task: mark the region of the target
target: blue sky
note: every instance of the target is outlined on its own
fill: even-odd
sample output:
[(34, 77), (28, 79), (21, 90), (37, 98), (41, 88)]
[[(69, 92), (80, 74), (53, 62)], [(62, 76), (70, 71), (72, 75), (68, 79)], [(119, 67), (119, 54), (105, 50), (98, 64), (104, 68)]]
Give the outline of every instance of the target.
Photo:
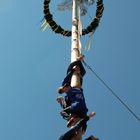
[[(67, 67), (70, 62), (70, 54), (71, 38), (63, 37), (52, 32), (49, 28), (44, 32), (40, 31), (41, 22), (40, 22), (43, 17), (43, 1), (24, 0), (1, 0), (0, 3), (0, 84), (0, 140), (57, 140), (59, 136), (67, 130), (65, 121), (59, 116), (60, 107), (55, 100), (58, 95), (56, 91), (64, 77)], [(82, 50), (85, 55), (85, 60), (106, 82), (117, 94), (122, 99), (127, 103), (136, 114), (140, 117), (140, 73), (140, 47), (139, 39), (140, 29), (139, 27), (140, 23), (139, 8), (140, 2), (135, 0), (126, 0), (110, 1), (104, 0), (105, 11), (99, 27), (94, 34), (90, 51)], [(122, 106), (118, 100), (112, 96), (108, 90), (88, 69), (83, 84), (84, 92), (89, 111), (96, 111), (96, 117), (88, 123), (88, 129), (84, 137), (85, 138), (92, 134), (100, 138), (100, 140), (131, 140), (134, 138), (138, 140), (140, 139), (140, 123)], [(61, 18), (62, 13), (54, 11), (54, 15), (56, 16), (56, 20), (66, 26), (71, 19), (71, 16), (65, 16)], [(84, 48), (85, 43), (89, 38), (88, 36), (80, 38)], [(57, 2), (56, 0), (52, 2)]]

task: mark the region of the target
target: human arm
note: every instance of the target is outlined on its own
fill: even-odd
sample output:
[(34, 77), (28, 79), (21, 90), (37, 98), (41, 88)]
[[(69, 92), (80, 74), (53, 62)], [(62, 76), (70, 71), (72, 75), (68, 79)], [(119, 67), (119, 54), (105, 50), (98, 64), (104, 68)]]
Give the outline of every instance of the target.
[(74, 68), (74, 66), (78, 66), (80, 68), (80, 72), (82, 77), (84, 76), (86, 72), (82, 63), (81, 60), (77, 60), (77, 61), (72, 62), (69, 66), (67, 70), (67, 74), (72, 73), (75, 71)]

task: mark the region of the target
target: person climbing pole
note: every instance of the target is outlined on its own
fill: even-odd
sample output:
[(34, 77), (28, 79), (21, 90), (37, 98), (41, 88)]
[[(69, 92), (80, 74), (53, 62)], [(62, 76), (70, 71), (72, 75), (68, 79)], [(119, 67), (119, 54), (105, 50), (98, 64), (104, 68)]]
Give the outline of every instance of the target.
[(83, 90), (79, 88), (75, 88), (70, 86), (71, 85), (68, 85), (63, 88), (63, 93), (65, 93), (67, 94), (63, 97), (61, 96), (56, 99), (58, 103), (60, 103), (63, 109), (60, 113), (62, 117), (68, 121), (67, 127), (71, 127), (75, 123), (82, 118), (83, 118), (87, 115), (88, 109), (86, 105), (85, 99), (84, 97)]
[[(61, 96), (57, 98), (58, 103), (60, 103), (60, 104), (63, 109), (60, 113), (62, 117), (68, 121), (68, 125), (67, 126), (69, 127), (75, 123), (79, 120), (87, 115), (88, 110), (85, 102), (85, 98), (84, 96), (82, 87), (83, 77), (84, 76), (86, 72), (83, 66), (82, 62), (84, 58), (84, 55), (81, 55), (77, 60), (77, 61), (72, 62), (69, 66), (67, 70), (67, 74), (62, 83), (62, 85), (63, 86), (59, 87), (58, 92), (59, 93), (61, 94), (66, 93), (66, 96), (64, 98)], [(71, 79), (74, 72), (75, 72), (79, 75), (80, 79), (80, 87), (71, 87)]]
[[(58, 140), (71, 140), (76, 138), (77, 136), (78, 138), (78, 134), (81, 130), (83, 136), (86, 131), (87, 127), (87, 121), (91, 119), (91, 118), (95, 116), (96, 113), (95, 112), (91, 112), (90, 114), (79, 121), (76, 126), (75, 126), (68, 131), (64, 134), (60, 136)], [(92, 135), (87, 138), (84, 140), (98, 140), (100, 139), (96, 138)]]
[[(80, 78), (80, 85), (82, 86), (83, 80), (83, 76), (84, 76), (86, 72), (82, 63), (84, 59), (84, 55), (81, 55), (78, 59), (77, 57), (77, 61), (72, 62), (68, 67), (67, 71), (66, 76), (63, 81), (62, 84), (62, 86), (58, 88), (58, 93), (61, 93), (59, 94), (63, 93), (63, 89), (66, 88), (64, 87), (71, 84), (71, 79), (74, 72), (78, 73), (78, 74)], [(77, 87), (80, 88), (81, 88), (81, 87)]]

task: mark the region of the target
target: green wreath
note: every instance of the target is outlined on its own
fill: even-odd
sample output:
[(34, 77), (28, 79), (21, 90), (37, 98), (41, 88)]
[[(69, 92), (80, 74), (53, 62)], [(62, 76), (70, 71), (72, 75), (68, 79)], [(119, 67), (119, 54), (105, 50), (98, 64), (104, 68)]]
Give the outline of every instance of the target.
[[(53, 15), (50, 13), (49, 6), (51, 0), (44, 0), (44, 16), (45, 14), (44, 18), (45, 20), (51, 28), (55, 33), (62, 34), (63, 36), (67, 36), (68, 37), (72, 35), (70, 34), (72, 34), (70, 30), (66, 30), (64, 29), (53, 20)], [(100, 20), (102, 16), (104, 8), (103, 1), (104, 0), (97, 0), (96, 5), (96, 15), (91, 22), (89, 26), (88, 26), (84, 29), (82, 29), (82, 35), (85, 35), (91, 32), (94, 32), (99, 25)]]

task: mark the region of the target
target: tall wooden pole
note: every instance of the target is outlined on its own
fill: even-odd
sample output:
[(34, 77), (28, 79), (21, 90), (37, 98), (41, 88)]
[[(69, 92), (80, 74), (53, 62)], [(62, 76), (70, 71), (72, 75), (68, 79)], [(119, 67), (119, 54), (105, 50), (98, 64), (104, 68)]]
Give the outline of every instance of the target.
[[(72, 38), (71, 42), (72, 40), (71, 49), (71, 62), (75, 61), (78, 59), (76, 58), (80, 56), (80, 54), (81, 50), (80, 50), (81, 48), (79, 46), (80, 37), (79, 26), (78, 27), (79, 23), (79, 18), (80, 20), (79, 15), (79, 8), (78, 1), (80, 0), (73, 0), (72, 16)], [(74, 73), (71, 80), (71, 86), (74, 87), (81, 87), (80, 82), (80, 76), (76, 73)]]
[[(71, 42), (72, 40), (71, 49), (71, 62), (75, 61), (78, 59), (76, 58), (80, 56), (80, 54), (81, 50), (79, 49), (81, 49), (79, 45), (80, 38), (79, 25), (79, 9), (78, 0), (73, 0), (73, 4), (72, 17), (72, 38)], [(71, 86), (74, 87), (79, 87), (80, 89), (81, 85), (80, 80), (80, 75), (78, 73), (74, 72), (72, 76), (71, 82)], [(77, 135), (76, 135), (71, 139), (74, 140), (82, 140), (82, 132), (80, 129), (77, 133)]]

